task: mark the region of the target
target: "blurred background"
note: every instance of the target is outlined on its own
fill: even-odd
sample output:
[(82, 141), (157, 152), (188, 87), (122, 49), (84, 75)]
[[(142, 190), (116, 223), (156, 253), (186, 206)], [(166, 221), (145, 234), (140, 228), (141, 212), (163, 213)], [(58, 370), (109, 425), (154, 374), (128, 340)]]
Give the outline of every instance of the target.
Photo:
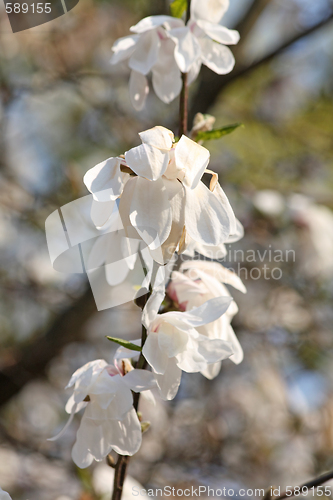
[[(173, 402), (142, 406), (143, 417), (153, 423), (144, 437), (142, 449), (130, 462), (129, 475), (147, 488), (206, 484), (212, 487), (255, 488), (295, 485), (333, 468), (333, 306), (333, 3), (329, 0), (232, 0), (224, 24), (239, 29), (242, 41), (233, 49), (237, 63), (233, 73), (222, 78), (205, 68), (190, 90), (190, 120), (198, 112), (214, 114), (217, 127), (241, 121), (245, 126), (217, 141), (204, 144), (212, 153), (210, 168), (219, 173), (219, 179), (245, 229), (245, 238), (230, 248), (243, 251), (241, 277), (248, 288), (247, 295), (232, 291), (240, 311), (232, 322), (246, 355), (239, 367), (226, 360), (218, 377), (209, 382), (199, 374), (184, 375), (179, 393)], [(136, 339), (140, 330), (140, 310), (131, 303), (98, 313), (84, 275), (62, 275), (53, 270), (48, 256), (44, 225), (46, 217), (62, 205), (87, 194), (81, 176), (96, 163), (139, 144), (138, 132), (158, 124), (170, 127), (177, 133), (178, 99), (167, 107), (150, 91), (146, 108), (138, 114), (131, 106), (128, 93), (128, 68), (109, 64), (113, 41), (129, 33), (129, 27), (146, 15), (170, 13), (167, 0), (82, 0), (70, 13), (44, 25), (13, 35), (4, 7), (0, 4), (0, 281), (0, 486), (11, 493), (13, 500), (97, 500), (110, 498), (112, 469), (101, 463), (81, 472), (69, 458), (80, 415), (63, 438), (53, 444), (46, 440), (60, 430), (66, 421), (64, 406), (69, 394), (63, 390), (74, 370), (97, 357), (112, 361), (113, 348), (104, 335)], [(268, 252), (293, 250), (296, 257), (273, 262)], [(257, 252), (255, 261), (247, 258), (249, 250)], [(269, 268), (265, 276), (260, 271), (265, 264)], [(234, 257), (228, 264), (236, 268)]]

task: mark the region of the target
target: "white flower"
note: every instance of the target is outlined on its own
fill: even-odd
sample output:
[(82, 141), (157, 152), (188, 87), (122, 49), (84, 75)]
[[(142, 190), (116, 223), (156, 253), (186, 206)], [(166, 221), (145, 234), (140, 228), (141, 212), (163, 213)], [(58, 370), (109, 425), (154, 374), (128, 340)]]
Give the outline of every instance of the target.
[(10, 496), (7, 492), (3, 491), (0, 487), (0, 500), (12, 500)]
[[(140, 237), (149, 247), (154, 259), (161, 264), (169, 260), (178, 246), (180, 251), (186, 244), (186, 236), (200, 245), (218, 246), (227, 241), (229, 237), (237, 232), (237, 222), (227, 198), (217, 180), (217, 174), (207, 169), (210, 155), (208, 150), (183, 135), (178, 143), (173, 143), (173, 134), (169, 130), (158, 126), (139, 134), (143, 144), (126, 152), (125, 159), (112, 158), (88, 171), (84, 178), (85, 184), (96, 200), (106, 201), (109, 195), (109, 201), (120, 196), (119, 211), (122, 222), (128, 237), (135, 238)], [(209, 190), (200, 179), (206, 171), (212, 176)], [(122, 177), (122, 170), (131, 172), (135, 175), (124, 174), (128, 177)], [(107, 203), (101, 210), (109, 211)], [(107, 219), (110, 213), (104, 214), (102, 219)]]
[(141, 425), (133, 406), (133, 399), (131, 391), (138, 392), (149, 390), (156, 384), (151, 372), (133, 369), (128, 362), (115, 361), (115, 365), (109, 365), (103, 360), (96, 360), (86, 364), (73, 374), (67, 388), (74, 387), (73, 393), (66, 404), (66, 410), (71, 416), (64, 429), (53, 440), (58, 439), (65, 431), (71, 422), (75, 413), (86, 408), (77, 433), (77, 439), (72, 451), (72, 459), (78, 467), (84, 468), (90, 465), (94, 459), (99, 461), (109, 454), (112, 449), (123, 455), (132, 455), (137, 452), (140, 447), (142, 439), (141, 432)]
[(226, 74), (233, 70), (235, 62), (232, 52), (226, 45), (238, 44), (240, 34), (234, 30), (229, 30), (219, 24), (229, 5), (229, 0), (193, 0), (191, 4), (191, 16), (186, 26), (182, 20), (167, 16), (151, 16), (143, 19), (129, 30), (136, 34), (117, 40), (112, 49), (114, 53), (111, 59), (112, 64), (127, 60), (132, 71), (130, 79), (130, 95), (132, 103), (138, 111), (143, 108), (149, 89), (146, 75), (152, 70), (152, 81), (155, 92), (162, 101), (168, 103), (180, 93), (182, 83), (180, 72), (189, 74), (188, 81), (189, 85), (198, 75), (202, 64), (206, 65), (213, 71), (219, 74)]
[[(239, 277), (233, 272), (227, 269), (219, 263), (214, 262), (193, 260), (184, 262), (180, 268), (184, 273), (176, 271), (172, 273), (171, 281), (168, 287), (167, 292), (171, 299), (178, 303), (181, 310), (190, 311), (195, 307), (200, 306), (214, 297), (223, 296), (231, 297), (223, 283), (230, 285), (242, 292), (246, 294), (246, 289)], [(214, 321), (198, 328), (199, 333), (211, 339), (221, 339), (230, 342), (233, 350), (233, 354), (230, 358), (234, 363), (239, 364), (243, 358), (243, 352), (235, 333), (230, 323), (238, 310), (237, 305), (233, 299), (226, 313)], [(201, 373), (210, 379), (215, 377), (220, 372), (221, 362), (208, 365)]]
[(143, 348), (142, 353), (152, 368), (159, 388), (161, 397), (168, 400), (175, 397), (180, 383), (182, 370), (190, 373), (204, 371), (210, 363), (215, 363), (232, 355), (233, 353), (230, 343), (220, 339), (211, 339), (199, 333), (199, 328), (217, 319), (226, 312), (231, 302), (231, 297), (217, 297), (188, 312), (173, 311), (162, 314), (157, 313), (164, 296), (164, 291), (154, 291), (147, 303), (143, 313), (142, 321), (147, 329), (148, 336)]

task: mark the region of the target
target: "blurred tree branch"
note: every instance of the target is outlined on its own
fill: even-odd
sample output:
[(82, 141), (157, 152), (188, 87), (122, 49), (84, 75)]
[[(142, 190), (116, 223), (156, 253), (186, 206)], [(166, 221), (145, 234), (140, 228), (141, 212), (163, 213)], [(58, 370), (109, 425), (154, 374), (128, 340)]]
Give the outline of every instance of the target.
[[(333, 471), (327, 473), (305, 483), (300, 486), (296, 486), (293, 488), (292, 495), (289, 490), (288, 492), (286, 491), (279, 496), (274, 499), (275, 500), (283, 500), (287, 498), (290, 498), (294, 496), (299, 496), (299, 491), (302, 491), (302, 488), (306, 488), (308, 489), (315, 488), (327, 482), (332, 479), (333, 479)], [(271, 489), (267, 491), (270, 494)], [(314, 496), (316, 496), (316, 493), (314, 493)], [(269, 494), (270, 498), (272, 497)]]
[(4, 404), (21, 390), (25, 384), (34, 379), (45, 375), (48, 365), (53, 358), (59, 354), (64, 346), (71, 342), (76, 341), (82, 338), (83, 328), (87, 321), (96, 311), (96, 305), (89, 287), (79, 299), (62, 313), (56, 319), (45, 334), (22, 347), (14, 354), (15, 361), (9, 366), (0, 369), (0, 406)]
[[(315, 32), (330, 23), (333, 19), (333, 13), (319, 23), (300, 33), (283, 43), (274, 50), (262, 58), (248, 65), (240, 59), (235, 68), (234, 72), (222, 78), (205, 67), (203, 69), (200, 83), (192, 99), (189, 119), (191, 124), (195, 115), (199, 111), (203, 113), (207, 112), (216, 101), (220, 93), (225, 87), (239, 78), (251, 72), (260, 66), (268, 63), (299, 40)], [(258, 18), (267, 3), (267, 0), (260, 0), (252, 5), (257, 5), (257, 9)], [(250, 7), (250, 12), (249, 23), (252, 27), (254, 25), (255, 13), (251, 13), (254, 7)], [(240, 22), (240, 27), (248, 34), (247, 22)], [(233, 51), (241, 55), (244, 41)]]

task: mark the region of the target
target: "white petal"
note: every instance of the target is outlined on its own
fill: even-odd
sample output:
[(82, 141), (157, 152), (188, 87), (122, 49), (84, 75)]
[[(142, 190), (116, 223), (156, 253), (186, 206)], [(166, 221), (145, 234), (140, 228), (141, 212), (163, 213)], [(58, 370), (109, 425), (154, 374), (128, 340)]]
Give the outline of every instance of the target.
[(246, 289), (240, 278), (232, 271), (226, 268), (222, 265), (216, 262), (203, 261), (199, 260), (191, 261), (189, 260), (182, 263), (180, 269), (183, 271), (190, 269), (200, 270), (204, 272), (197, 276), (203, 278), (203, 274), (207, 274), (223, 283), (228, 284), (232, 286), (236, 289), (246, 294)]
[(146, 77), (140, 73), (136, 71), (131, 71), (129, 83), (129, 87), (130, 99), (133, 106), (138, 112), (143, 109), (147, 96), (149, 92), (149, 88), (148, 81)]
[(236, 219), (236, 225), (235, 232), (230, 234), (226, 242), (227, 243), (231, 243), (239, 241), (244, 235), (244, 229), (242, 225), (238, 219)]
[(160, 44), (160, 39), (155, 29), (146, 33), (142, 34), (136, 44), (135, 49), (129, 60), (129, 67), (134, 70), (144, 75), (148, 74), (156, 62), (157, 61)]
[(175, 59), (181, 72), (186, 73), (190, 70), (192, 64), (200, 58), (201, 51), (201, 47), (199, 43), (197, 38), (192, 34), (188, 27), (182, 28), (176, 28), (169, 31), (168, 33), (170, 37), (176, 44), (175, 51)]
[(168, 165), (169, 158), (168, 153), (160, 150), (153, 146), (146, 144), (141, 145), (133, 148), (125, 153), (125, 159), (128, 166), (139, 176), (154, 181), (160, 178), (164, 173)]
[(233, 351), (231, 343), (220, 339), (208, 339), (200, 336), (200, 341), (198, 341), (198, 353), (202, 355), (207, 362), (208, 363), (214, 363), (230, 357), (233, 353)]
[(155, 381), (154, 375), (150, 372), (146, 370), (137, 369), (132, 370), (123, 377), (122, 380), (129, 388), (135, 392), (140, 392), (154, 388), (156, 386)]
[(153, 290), (153, 291), (146, 304), (143, 310), (142, 318), (142, 322), (145, 327), (148, 328), (152, 322), (156, 317), (160, 307), (164, 299), (165, 295), (165, 290), (163, 289)]
[(207, 363), (203, 357), (198, 351), (198, 343), (194, 339), (190, 337), (189, 340), (186, 351), (183, 352), (177, 355), (177, 366), (182, 370), (188, 373), (194, 373), (199, 372), (205, 369), (207, 365)]
[(213, 192), (217, 197), (223, 206), (229, 217), (230, 225), (230, 234), (232, 234), (236, 233), (237, 228), (236, 219), (233, 210), (227, 197), (223, 190), (218, 182), (217, 182), (213, 191)]
[(168, 357), (165, 353), (160, 350), (158, 340), (158, 334), (155, 332), (150, 332), (144, 345), (142, 352), (148, 363), (153, 368), (155, 372), (160, 374), (164, 374), (168, 364)]
[(0, 488), (0, 500), (12, 500), (9, 494)]
[(165, 186), (161, 178), (155, 181), (149, 181), (140, 177), (135, 178), (136, 183), (132, 199), (130, 210), (130, 221), (146, 244), (153, 250), (159, 247), (167, 238), (170, 233), (172, 222), (172, 213)]
[(204, 64), (217, 74), (222, 75), (230, 73), (234, 67), (235, 63), (235, 60), (233, 55), (229, 48), (225, 46), (215, 42), (208, 37), (200, 40), (201, 50), (201, 55), (203, 63)]
[(211, 0), (204, 2), (201, 0), (192, 0), (191, 5), (191, 18), (198, 20), (200, 19), (212, 22), (213, 23), (218, 23), (221, 19), (229, 7), (229, 0)]
[(81, 421), (80, 426), (77, 432), (76, 441), (73, 447), (72, 452), (72, 458), (75, 464), (80, 468), (85, 468), (92, 464), (94, 458), (92, 454), (88, 451), (88, 447), (87, 438), (91, 436), (93, 438), (96, 436), (91, 433), (96, 429), (92, 428), (93, 424), (83, 417)]
[(122, 195), (120, 199), (119, 208), (119, 213), (124, 230), (127, 237), (140, 239), (140, 238), (137, 232), (132, 226), (130, 219), (130, 212), (132, 200), (136, 188), (136, 184), (138, 177), (131, 177), (126, 184)]
[(114, 43), (112, 48), (113, 54), (110, 60), (111, 64), (116, 64), (124, 60), (129, 58), (135, 50), (135, 46), (139, 38), (139, 35), (132, 35), (120, 38)]
[(143, 143), (154, 147), (155, 148), (168, 151), (172, 148), (172, 145), (174, 140), (174, 136), (173, 132), (161, 126), (156, 126), (140, 133), (138, 133)]
[(197, 59), (191, 66), (188, 72), (187, 80), (187, 84), (190, 85), (195, 81), (199, 74), (201, 69), (202, 63), (201, 59)]
[(111, 427), (108, 422), (108, 440), (112, 442), (112, 447), (118, 454), (133, 456), (139, 449), (142, 442), (142, 438), (141, 425), (134, 409), (131, 409), (122, 421), (113, 421)]
[(92, 202), (91, 213), (91, 217), (93, 222), (98, 229), (104, 226), (111, 216), (113, 214), (118, 211), (117, 207), (116, 200), (103, 202), (94, 200)]
[(72, 387), (75, 383), (75, 390), (78, 387), (83, 388), (84, 386), (87, 390), (90, 385), (100, 373), (107, 365), (105, 360), (98, 359), (87, 363), (74, 372), (74, 373), (65, 389)]
[(212, 39), (217, 42), (227, 45), (233, 45), (238, 43), (240, 38), (238, 31), (234, 30), (230, 30), (225, 27), (218, 24), (212, 23), (207, 21), (199, 20), (198, 19), (197, 23), (202, 30)]
[(48, 438), (47, 440), (52, 442), (57, 440), (61, 438), (65, 433), (67, 429), (68, 429), (72, 422), (75, 414), (76, 413), (77, 405), (74, 404), (72, 411), (69, 418), (67, 422), (63, 428), (57, 435), (52, 438)]
[(221, 362), (217, 362), (217, 363), (208, 364), (206, 368), (205, 369), (201, 371), (201, 374), (210, 380), (214, 379), (219, 373), (221, 368), (222, 363)]
[(195, 308), (190, 311), (184, 312), (173, 311), (165, 313), (158, 317), (178, 326), (180, 321), (181, 322), (194, 328), (213, 322), (226, 312), (232, 300), (231, 297), (226, 296), (224, 297), (217, 297), (209, 300), (200, 306)]
[(172, 400), (176, 395), (178, 391), (181, 380), (182, 371), (177, 365), (177, 358), (169, 358), (168, 363), (165, 373), (162, 375), (155, 373), (155, 377), (159, 388), (160, 397), (164, 400)]
[(106, 202), (117, 199), (120, 196), (124, 186), (123, 174), (120, 170), (120, 162), (118, 158), (111, 157), (95, 166), (86, 173), (83, 180), (88, 190), (92, 193), (95, 201)]
[(188, 333), (181, 330), (166, 321), (161, 323), (158, 332), (158, 341), (160, 349), (170, 358), (171, 358), (182, 352), (186, 350), (186, 348), (188, 341)]
[(162, 40), (157, 61), (152, 69), (152, 82), (155, 93), (164, 103), (168, 104), (176, 98), (181, 93), (182, 83), (181, 74), (175, 59), (175, 42), (169, 38), (165, 40)]
[(213, 193), (200, 181), (198, 185), (194, 190), (186, 188), (185, 223), (186, 230), (191, 237), (197, 242), (206, 245), (220, 245), (226, 241), (230, 232), (230, 224), (229, 217), (224, 207)]
[(208, 150), (202, 146), (201, 146), (184, 135), (183, 135), (178, 143), (177, 143), (175, 151), (175, 161), (178, 169), (184, 169), (185, 175), (183, 182), (184, 184), (192, 189), (196, 188), (209, 162), (210, 154)]
[(170, 26), (174, 27), (175, 26), (180, 26), (184, 25), (183, 21), (174, 18), (170, 16), (162, 15), (156, 16), (150, 16), (143, 19), (138, 23), (130, 28), (130, 31), (137, 33), (142, 33), (155, 28), (162, 25), (166, 23)]

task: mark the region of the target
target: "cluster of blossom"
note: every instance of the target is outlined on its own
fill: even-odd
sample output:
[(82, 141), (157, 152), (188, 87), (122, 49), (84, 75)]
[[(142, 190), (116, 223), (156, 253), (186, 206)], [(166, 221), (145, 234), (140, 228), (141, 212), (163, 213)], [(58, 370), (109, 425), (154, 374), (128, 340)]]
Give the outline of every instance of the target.
[[(229, 358), (239, 364), (243, 357), (242, 349), (231, 326), (231, 322), (238, 309), (225, 284), (245, 293), (246, 289), (238, 277), (217, 262), (190, 260), (196, 253), (211, 258), (225, 253), (225, 244), (241, 239), (243, 231), (218, 180), (217, 174), (208, 169), (210, 155), (208, 150), (185, 135), (176, 140), (172, 132), (159, 125), (139, 134), (142, 143), (119, 156), (110, 158), (90, 169), (83, 179), (94, 200), (91, 217), (100, 234), (91, 250), (89, 260), (91, 269), (105, 264), (106, 278), (110, 285), (119, 284), (133, 267), (139, 253), (147, 268), (144, 289), (150, 295), (143, 308), (141, 320), (147, 334), (145, 341), (139, 339), (118, 349), (112, 366), (102, 359), (90, 362), (75, 372), (67, 386), (75, 388), (65, 407), (71, 418), (56, 439), (64, 433), (76, 413), (85, 409), (72, 452), (73, 461), (81, 468), (86, 467), (94, 460), (101, 460), (113, 450), (122, 455), (134, 455), (141, 445), (142, 426), (133, 403), (132, 391), (154, 401), (152, 390), (165, 400), (171, 400), (177, 395), (182, 373), (201, 373), (211, 380), (219, 373), (222, 360)], [(143, 105), (147, 85), (146, 74), (152, 69), (154, 87), (158, 95), (167, 103), (180, 91), (180, 72), (187, 72), (190, 80), (194, 79), (203, 63), (219, 73), (231, 72), (234, 62), (231, 52), (223, 44), (237, 43), (239, 34), (217, 24), (228, 7), (228, 0), (192, 0), (190, 21), (185, 26), (182, 20), (164, 16), (147, 17), (131, 29), (135, 35), (121, 39), (114, 45), (113, 62), (128, 59), (132, 72), (130, 84), (134, 102), (139, 108)], [(177, 253), (187, 256), (178, 271), (171, 272)], [(138, 356), (147, 363), (150, 370), (136, 369)], [(209, 187), (202, 181), (204, 173), (210, 177)], [(204, 121), (202, 114), (197, 127)]]
[(137, 111), (143, 108), (149, 89), (147, 75), (152, 72), (152, 84), (156, 94), (163, 102), (168, 103), (178, 96), (182, 86), (181, 73), (188, 73), (188, 84), (192, 83), (198, 76), (202, 63), (218, 74), (226, 74), (232, 71), (235, 63), (234, 57), (227, 45), (237, 44), (239, 40), (239, 33), (220, 25), (222, 18), (229, 6), (229, 0), (210, 1), (192, 0), (190, 18), (186, 25), (181, 19), (163, 15), (147, 17), (129, 29), (134, 34), (117, 40), (113, 46), (112, 65), (126, 60), (131, 71), (129, 86), (131, 102)]

